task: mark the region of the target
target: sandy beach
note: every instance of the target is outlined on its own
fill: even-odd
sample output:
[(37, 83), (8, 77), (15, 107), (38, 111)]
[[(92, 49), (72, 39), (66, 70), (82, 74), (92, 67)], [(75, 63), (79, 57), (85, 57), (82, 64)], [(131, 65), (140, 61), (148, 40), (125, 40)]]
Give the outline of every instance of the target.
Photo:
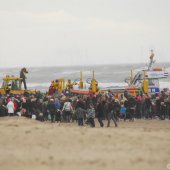
[(77, 169), (94, 169), (101, 170), (99, 169), (134, 170), (167, 170), (167, 164), (170, 164), (170, 121), (150, 120), (137, 120), (134, 122), (120, 122), (118, 128), (114, 128), (113, 123), (112, 123), (110, 128), (100, 128), (98, 122), (96, 122), (97, 128), (83, 127), (78, 127), (76, 123), (67, 124), (61, 123), (54, 123), (52, 124), (48, 122), (43, 123), (33, 120), (21, 117), (6, 117), (0, 119), (0, 169), (5, 170), (29, 170), (64, 169), (74, 170)]

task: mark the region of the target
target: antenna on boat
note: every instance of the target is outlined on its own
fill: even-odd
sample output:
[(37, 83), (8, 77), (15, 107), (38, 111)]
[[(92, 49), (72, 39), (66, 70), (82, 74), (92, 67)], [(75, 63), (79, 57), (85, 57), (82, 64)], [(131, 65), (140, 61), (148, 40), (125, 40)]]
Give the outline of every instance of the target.
[(151, 70), (152, 66), (155, 62), (155, 60), (153, 60), (154, 56), (154, 53), (152, 49), (151, 49), (150, 62), (148, 68), (148, 70)]
[(79, 88), (82, 89), (83, 89), (83, 80), (82, 75), (82, 71), (80, 71), (80, 79)]

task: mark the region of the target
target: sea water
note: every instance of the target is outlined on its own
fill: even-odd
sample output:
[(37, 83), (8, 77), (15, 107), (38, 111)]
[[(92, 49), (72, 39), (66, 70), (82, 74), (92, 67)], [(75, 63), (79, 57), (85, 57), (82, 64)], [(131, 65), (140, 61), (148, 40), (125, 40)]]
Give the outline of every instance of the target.
[[(75, 66), (67, 66), (45, 67), (31, 67), (27, 68), (29, 72), (27, 75), (27, 85), (29, 89), (35, 89), (43, 91), (47, 91), (50, 84), (52, 80), (60, 79), (61, 78), (74, 80), (78, 80), (80, 76), (80, 71), (82, 71), (83, 75), (83, 80), (85, 83), (87, 79), (92, 77), (92, 72), (94, 69), (95, 73), (95, 78), (99, 83), (99, 87), (116, 86), (120, 86), (127, 85), (124, 80), (128, 77), (130, 76), (130, 71), (133, 67), (134, 73), (134, 74), (138, 71), (147, 66), (145, 65), (147, 64), (117, 64), (113, 65), (97, 65)], [(155, 65), (155, 67), (166, 67), (166, 71), (169, 73), (168, 78), (160, 80), (160, 87), (163, 88), (170, 88), (170, 63), (163, 63)], [(2, 78), (6, 75), (10, 75), (19, 76), (19, 73), (21, 68), (0, 68), (0, 75), (1, 85), (2, 83)]]

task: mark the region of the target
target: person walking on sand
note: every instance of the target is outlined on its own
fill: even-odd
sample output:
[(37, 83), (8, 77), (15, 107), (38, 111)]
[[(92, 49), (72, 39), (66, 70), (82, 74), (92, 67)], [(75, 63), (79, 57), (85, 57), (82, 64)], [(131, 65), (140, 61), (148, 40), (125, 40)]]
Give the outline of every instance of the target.
[(116, 120), (116, 115), (114, 114), (116, 114), (114, 110), (116, 109), (114, 109), (115, 105), (114, 107), (115, 102), (114, 98), (113, 100), (109, 102), (108, 107), (108, 120), (107, 127), (110, 127), (110, 120), (112, 119), (115, 125), (116, 128), (118, 126)]
[(84, 116), (86, 112), (86, 110), (80, 107), (79, 106), (76, 110), (76, 114), (77, 118), (78, 126), (83, 126), (84, 124)]
[(95, 110), (93, 104), (91, 103), (88, 108), (87, 111), (87, 119), (86, 124), (88, 124), (92, 127), (95, 127), (95, 120), (94, 122), (95, 114)]
[(27, 90), (26, 79), (26, 75), (24, 75), (28, 73), (28, 72), (26, 68), (24, 68), (26, 67), (22, 68), (20, 72), (21, 84), (21, 86), (23, 82), (24, 83), (24, 87), (26, 91)]
[(102, 105), (102, 101), (103, 100), (99, 99), (96, 109), (98, 121), (101, 127), (104, 127), (104, 124), (102, 120), (103, 120), (104, 116), (104, 106)]
[(51, 123), (54, 123), (56, 119), (56, 110), (55, 103), (53, 98), (51, 98), (47, 106), (47, 108), (49, 111), (51, 118)]

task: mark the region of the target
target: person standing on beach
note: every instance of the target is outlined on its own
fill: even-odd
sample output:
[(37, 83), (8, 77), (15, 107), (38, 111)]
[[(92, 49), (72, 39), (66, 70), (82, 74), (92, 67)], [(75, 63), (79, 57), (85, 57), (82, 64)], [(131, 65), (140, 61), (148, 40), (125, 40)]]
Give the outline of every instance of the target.
[(86, 123), (90, 125), (91, 127), (95, 127), (95, 120), (94, 122), (95, 114), (95, 110), (93, 104), (92, 103), (88, 106), (87, 113), (87, 119)]
[(49, 111), (51, 118), (51, 123), (54, 123), (56, 119), (56, 111), (55, 102), (53, 98), (51, 98), (47, 106), (47, 108)]
[(61, 106), (60, 102), (58, 98), (55, 99), (56, 115), (56, 120), (57, 122), (61, 122)]
[(71, 113), (73, 110), (71, 103), (71, 99), (67, 99), (64, 104), (62, 110), (63, 113), (64, 111), (65, 117), (66, 120), (65, 120), (68, 124), (70, 121), (71, 117)]
[(102, 120), (103, 120), (104, 116), (104, 106), (102, 105), (102, 101), (103, 100), (99, 99), (96, 109), (98, 121), (99, 122), (101, 127), (104, 127), (104, 124)]
[(26, 79), (26, 75), (24, 75), (28, 73), (28, 72), (26, 68), (24, 68), (26, 67), (22, 68), (20, 72), (21, 84), (21, 86), (23, 82), (24, 83), (24, 87), (26, 91), (27, 90)]
[(86, 110), (80, 107), (79, 106), (76, 110), (76, 114), (77, 118), (78, 126), (83, 126), (84, 124), (84, 116), (86, 112)]
[(15, 108), (14, 103), (11, 98), (10, 100), (9, 98), (9, 101), (7, 105), (8, 112), (8, 116), (14, 115)]
[(0, 102), (0, 117), (6, 116), (7, 114), (7, 110), (5, 106), (4, 105), (3, 101), (1, 99)]
[(110, 127), (110, 123), (111, 119), (112, 119), (115, 125), (116, 128), (118, 126), (116, 121), (116, 117), (115, 113), (116, 115), (115, 108), (115, 100), (113, 99), (109, 101), (111, 102), (108, 103), (108, 120), (107, 127)]

